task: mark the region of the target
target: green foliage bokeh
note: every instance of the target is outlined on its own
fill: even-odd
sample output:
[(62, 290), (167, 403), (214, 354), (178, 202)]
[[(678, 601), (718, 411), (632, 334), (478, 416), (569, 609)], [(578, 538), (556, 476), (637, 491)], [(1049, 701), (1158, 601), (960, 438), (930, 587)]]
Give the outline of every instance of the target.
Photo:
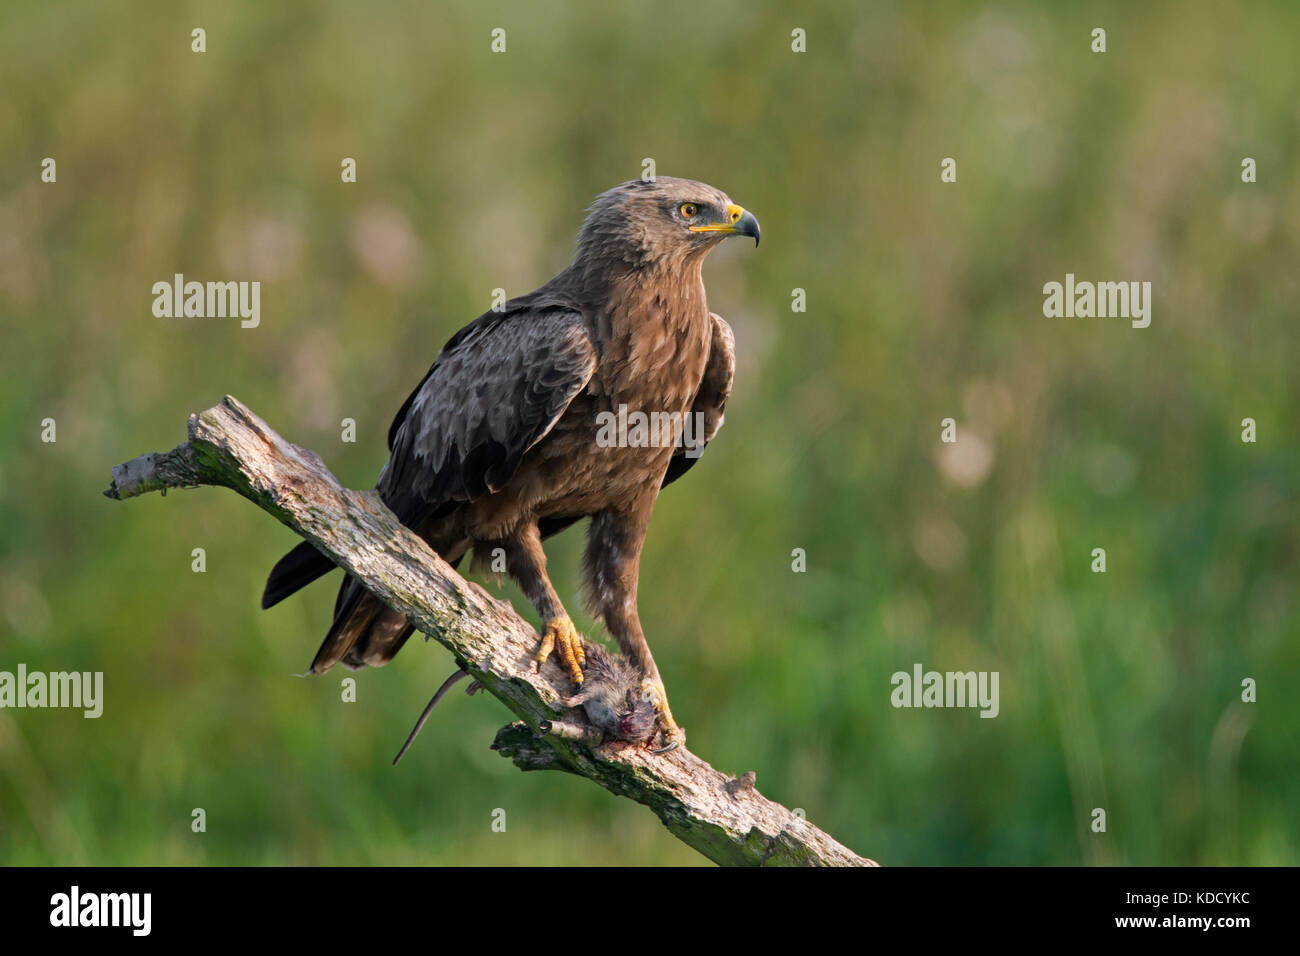
[[(0, 21), (0, 669), (103, 670), (106, 702), (98, 721), (67, 710), (0, 710), (0, 861), (7, 864), (486, 863), (700, 863), (643, 808), (562, 774), (521, 774), (487, 747), (509, 712), (492, 698), (449, 696), (399, 768), (388, 762), (452, 659), (438, 644), (413, 641), (390, 667), (358, 673), (358, 702), (340, 701), (341, 672), (299, 681), (328, 623), (334, 585), (320, 584), (268, 613), (256, 607), (265, 573), (294, 536), (230, 493), (207, 489), (116, 504), (101, 497), (111, 464), (182, 441), (184, 417), (232, 392), (355, 488), (374, 484), (391, 416), (449, 335), (489, 305), (492, 288), (524, 293), (566, 265), (586, 203), (654, 158), (658, 173), (711, 181), (760, 217), (763, 246), (731, 243), (705, 265), (711, 306), (734, 325), (740, 362), (726, 426), (701, 463), (659, 500), (641, 569), (642, 620), (693, 749), (728, 772), (756, 771), (759, 789), (882, 863), (1294, 864), (1298, 861), (1297, 428), (1299, 9), (1293, 4), (686, 3), (75, 3), (10, 0)], [(889, 675), (919, 662), (933, 670), (998, 670), (1002, 713), (891, 708)], [(153, 317), (151, 286), (180, 272), (196, 280), (262, 280), (262, 323)], [(1042, 285), (1065, 277), (1153, 282), (1153, 323), (1043, 317)], [(550, 545), (553, 577), (581, 627), (576, 529)], [(938, 442), (945, 417), (958, 421), (958, 446)], [(1259, 681), (1259, 703), (1239, 703), (1245, 677)], [(358, 183), (340, 183), (342, 157), (357, 159)], [(1088, 831), (1093, 807), (1107, 809), (1108, 833)], [(958, 182), (940, 183), (942, 158), (957, 159)], [(57, 159), (58, 183), (39, 182), (45, 156)], [(1259, 442), (1241, 443), (1242, 418), (1257, 420)], [(207, 53), (190, 52), (190, 30), (207, 30)], [(1095, 547), (1107, 549), (1107, 574), (1089, 572)], [(1088, 49), (1096, 26), (1108, 30), (1107, 53)], [(507, 53), (489, 51), (494, 27), (506, 29)], [(58, 442), (39, 441), (44, 418), (57, 420)], [(1245, 156), (1258, 161), (1258, 183), (1240, 179)], [(807, 53), (790, 51), (793, 28), (807, 30)], [(190, 832), (194, 807), (207, 811), (207, 833)], [(806, 549), (808, 572), (791, 572), (792, 549)], [(790, 311), (792, 289), (806, 289), (807, 312)], [(339, 441), (346, 417), (357, 421), (356, 444)], [(206, 549), (207, 572), (190, 571), (194, 547)]]

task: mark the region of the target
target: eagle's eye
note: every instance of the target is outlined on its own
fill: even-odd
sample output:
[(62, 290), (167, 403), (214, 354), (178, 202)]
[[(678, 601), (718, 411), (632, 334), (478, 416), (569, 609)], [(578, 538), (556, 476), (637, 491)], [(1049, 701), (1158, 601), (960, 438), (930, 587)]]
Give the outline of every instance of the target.
[(696, 205), (692, 203), (686, 203), (681, 206), (679, 211), (684, 218), (691, 218), (698, 214), (698, 209)]

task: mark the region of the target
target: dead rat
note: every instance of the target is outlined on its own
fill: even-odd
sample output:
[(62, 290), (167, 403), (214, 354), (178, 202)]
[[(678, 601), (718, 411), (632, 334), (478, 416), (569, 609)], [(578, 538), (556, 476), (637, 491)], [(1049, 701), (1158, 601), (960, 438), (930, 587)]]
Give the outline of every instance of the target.
[[(641, 693), (642, 677), (624, 657), (606, 650), (603, 646), (583, 641), (586, 658), (583, 683), (578, 693), (558, 700), (564, 708), (583, 708), (589, 725), (585, 726), (567, 721), (545, 721), (542, 726), (543, 732), (594, 744), (617, 740), (646, 745), (656, 734), (656, 713), (652, 700)], [(394, 766), (401, 759), (425, 723), (438, 702), (453, 685), (470, 675), (463, 669), (458, 669), (440, 686), (426, 707), (394, 760)], [(663, 748), (654, 749), (654, 753), (666, 753), (678, 745), (674, 742)], [(482, 688), (476, 680), (466, 690), (471, 695)]]
[[(559, 699), (564, 707), (582, 707), (590, 724), (585, 727), (562, 721), (550, 721), (547, 732), (563, 737), (582, 740), (595, 744), (608, 740), (620, 740), (647, 745), (656, 732), (656, 714), (652, 700), (641, 693), (642, 677), (623, 655), (611, 653), (602, 646), (585, 642), (583, 646), (587, 656), (583, 683), (578, 693)], [(660, 753), (674, 749), (674, 743), (653, 752)]]

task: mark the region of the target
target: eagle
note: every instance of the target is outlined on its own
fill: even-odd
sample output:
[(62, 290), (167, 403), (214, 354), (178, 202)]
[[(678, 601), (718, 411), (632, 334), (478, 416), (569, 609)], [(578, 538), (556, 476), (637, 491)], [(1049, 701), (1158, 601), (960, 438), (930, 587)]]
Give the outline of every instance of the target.
[[(583, 590), (591, 613), (600, 619), (641, 676), (641, 693), (652, 704), (664, 742), (683, 740), (637, 614), (640, 555), (658, 492), (690, 470), (721, 426), (734, 375), (734, 336), (728, 324), (708, 307), (701, 270), (705, 256), (728, 236), (761, 237), (757, 219), (716, 187), (686, 179), (659, 177), (626, 182), (599, 195), (587, 212), (571, 265), (539, 288), (488, 310), (451, 337), (398, 412), (388, 433), (389, 456), (375, 487), (385, 504), (454, 568), (471, 550), (476, 567), (498, 556), (544, 622), (533, 665), (538, 670), (553, 654), (572, 683), (581, 686), (587, 651), (547, 574), (544, 540), (583, 519), (590, 519), (583, 562)], [(415, 628), (350, 575), (339, 588), (331, 625), (308, 671), (319, 675), (341, 662), (351, 669), (385, 664), (400, 650)], [(306, 541), (276, 563), (266, 583), (261, 607), (269, 608), (334, 568), (332, 562)], [(610, 440), (610, 422), (631, 420), (638, 412), (661, 427)]]

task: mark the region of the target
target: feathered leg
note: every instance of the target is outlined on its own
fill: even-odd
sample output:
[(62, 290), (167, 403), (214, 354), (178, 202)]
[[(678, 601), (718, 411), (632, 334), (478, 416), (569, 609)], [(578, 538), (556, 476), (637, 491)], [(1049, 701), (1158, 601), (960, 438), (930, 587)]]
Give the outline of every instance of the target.
[(546, 558), (537, 523), (530, 522), (520, 527), (516, 534), (497, 543), (505, 549), (508, 574), (515, 579), (544, 622), (540, 645), (534, 660), (534, 668), (539, 670), (554, 650), (561, 664), (575, 683), (581, 684), (583, 680), (582, 665), (587, 661), (581, 640), (546, 573)]
[(586, 588), (593, 612), (598, 613), (624, 653), (635, 663), (643, 675), (642, 692), (653, 704), (658, 713), (667, 741), (678, 742), (684, 740), (685, 731), (677, 725), (672, 715), (663, 683), (642, 629), (637, 608), (637, 587), (640, 555), (657, 487), (626, 510), (607, 510), (594, 515), (589, 531), (584, 563)]

